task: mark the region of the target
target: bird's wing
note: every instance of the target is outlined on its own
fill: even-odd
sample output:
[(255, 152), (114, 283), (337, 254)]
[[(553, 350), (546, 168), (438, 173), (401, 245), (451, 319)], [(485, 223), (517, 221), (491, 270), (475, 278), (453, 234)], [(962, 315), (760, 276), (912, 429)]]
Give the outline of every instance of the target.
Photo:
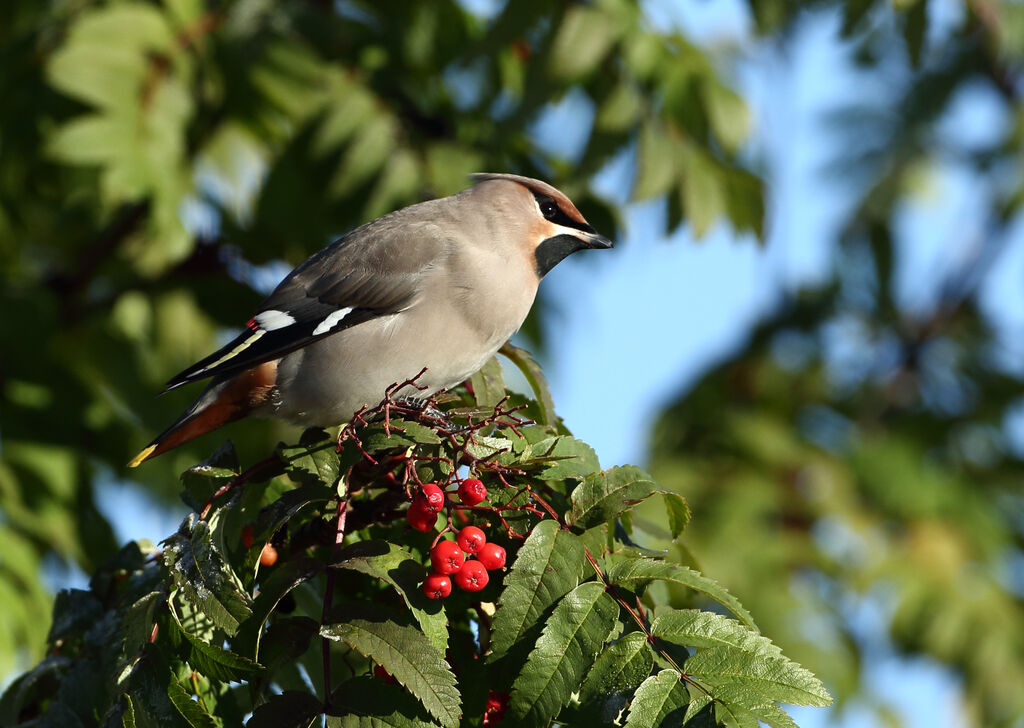
[(312, 256), (290, 273), (261, 305), (242, 333), (219, 350), (178, 374), (167, 383), (165, 391), (199, 379), (238, 372), (283, 355), (319, 339), (375, 318), (400, 312), (412, 304), (420, 290), (425, 274), (444, 258), (447, 247), (445, 238), (429, 225), (371, 225), (358, 229)]

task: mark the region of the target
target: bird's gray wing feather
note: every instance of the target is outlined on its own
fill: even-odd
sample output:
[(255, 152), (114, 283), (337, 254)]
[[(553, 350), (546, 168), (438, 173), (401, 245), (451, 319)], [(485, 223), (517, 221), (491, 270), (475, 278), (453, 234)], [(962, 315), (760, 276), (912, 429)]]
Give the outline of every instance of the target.
[(189, 382), (213, 376), (232, 374), (279, 357), (314, 341), (375, 318), (400, 312), (413, 303), (421, 289), (424, 276), (444, 259), (448, 247), (446, 239), (431, 225), (389, 220), (389, 216), (359, 228), (315, 254), (294, 269), (260, 305), (244, 331), (224, 347), (180, 373), (168, 382), (165, 391)]

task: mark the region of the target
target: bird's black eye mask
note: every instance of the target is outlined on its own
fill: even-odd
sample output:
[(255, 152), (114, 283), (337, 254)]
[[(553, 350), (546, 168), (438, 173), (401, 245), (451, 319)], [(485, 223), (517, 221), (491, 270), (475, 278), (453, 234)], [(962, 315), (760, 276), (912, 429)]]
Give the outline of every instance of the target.
[[(537, 247), (535, 251), (535, 258), (538, 275), (542, 277), (562, 260), (571, 254), (588, 246), (584, 240), (569, 233), (564, 233), (544, 240)], [(594, 234), (594, 229), (589, 225), (573, 219), (550, 197), (537, 192), (533, 192), (535, 198), (542, 215), (548, 220), (555, 224), (587, 233)]]
[(572, 219), (558, 204), (553, 198), (538, 192), (532, 191), (539, 209), (544, 218), (556, 224), (590, 233), (595, 233), (594, 229), (588, 224)]

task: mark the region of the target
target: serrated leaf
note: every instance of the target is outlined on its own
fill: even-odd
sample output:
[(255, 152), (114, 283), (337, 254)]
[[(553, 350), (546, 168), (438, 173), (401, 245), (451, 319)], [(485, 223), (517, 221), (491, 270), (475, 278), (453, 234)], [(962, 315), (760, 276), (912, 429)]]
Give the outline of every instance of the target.
[(585, 443), (569, 436), (557, 436), (544, 439), (527, 447), (518, 465), (528, 467), (536, 463), (544, 466), (537, 476), (546, 480), (562, 480), (566, 478), (583, 479), (601, 469), (595, 450)]
[(580, 703), (585, 703), (619, 691), (632, 690), (650, 675), (654, 660), (652, 651), (645, 635), (639, 632), (631, 632), (605, 648), (597, 658), (588, 673), (580, 691)]
[(558, 420), (548, 385), (540, 367), (529, 352), (506, 342), (501, 348), (499, 352), (513, 363), (522, 373), (530, 386), (539, 409), (539, 424), (557, 426)]
[(128, 694), (131, 701), (133, 719), (137, 728), (214, 728), (214, 722), (186, 693), (169, 667), (151, 650), (147, 650), (147, 654), (137, 663), (132, 673)]
[(359, 616), (344, 615), (342, 622), (322, 627), (320, 634), (324, 637), (342, 642), (380, 665), (422, 702), (427, 711), (448, 728), (458, 726), (461, 713), (459, 692), (456, 687), (456, 680), (441, 651), (432, 645), (423, 633), (414, 628), (394, 622), (377, 606), (373, 615)]
[(436, 723), (429, 721), (421, 706), (406, 691), (378, 679), (363, 676), (343, 683), (331, 696), (331, 709), (326, 725), (347, 728), (435, 728)]
[(497, 357), (491, 357), (481, 369), (469, 379), (477, 407), (485, 409), (491, 409), (506, 396), (506, 387), (503, 377), (501, 364)]
[(570, 496), (571, 504), (570, 512), (565, 516), (567, 524), (585, 530), (610, 521), (656, 492), (656, 487), (650, 476), (641, 469), (631, 466), (623, 466), (592, 474), (573, 490)]
[(191, 649), (188, 661), (196, 670), (207, 677), (225, 681), (243, 681), (264, 670), (261, 665), (249, 659), (209, 642), (201, 635), (194, 634), (184, 627), (171, 601), (169, 603), (171, 616), (190, 645)]
[(100, 602), (90, 591), (75, 589), (63, 589), (56, 594), (52, 614), (52, 623), (47, 638), (48, 644), (53, 644), (60, 640), (65, 640), (84, 631), (103, 615), (103, 606)]
[(156, 607), (164, 598), (163, 592), (153, 591), (140, 598), (127, 609), (121, 626), (124, 634), (123, 645), (125, 656), (131, 658), (142, 650), (150, 639), (154, 622), (154, 614)]
[(366, 452), (373, 453), (395, 449), (404, 449), (421, 444), (438, 444), (441, 438), (430, 428), (418, 423), (397, 418), (393, 418), (388, 429), (382, 424), (375, 423), (362, 429), (359, 435), (363, 448)]
[(262, 545), (271, 539), (274, 534), (301, 510), (310, 504), (327, 502), (336, 497), (336, 491), (330, 487), (325, 487), (318, 479), (312, 482), (285, 492), (276, 500), (261, 510), (253, 528), (254, 546), (247, 552), (244, 566), (242, 572), (250, 576), (255, 574), (258, 566)]
[(752, 653), (732, 647), (719, 647), (699, 650), (685, 662), (685, 670), (702, 684), (712, 686), (716, 699), (721, 691), (730, 701), (749, 709), (768, 702), (777, 701), (798, 705), (821, 707), (831, 705), (832, 698), (821, 683), (811, 672), (780, 654), (769, 652)]
[(781, 708), (777, 705), (772, 703), (750, 709), (752, 714), (761, 722), (773, 728), (799, 728), (793, 719)]
[(68, 657), (56, 656), (50, 656), (45, 658), (29, 671), (16, 678), (6, 689), (0, 699), (0, 725), (18, 725), (21, 712), (30, 702), (35, 693), (38, 686), (47, 680), (53, 680), (55, 685), (59, 683), (60, 675), (72, 665), (72, 661)]
[(309, 428), (302, 433), (299, 444), (295, 446), (279, 445), (275, 452), (285, 464), (285, 470), (293, 480), (305, 484), (320, 484), (333, 489), (340, 475), (339, 461), (335, 440), (318, 428)]
[(638, 688), (631, 703), (625, 725), (626, 728), (658, 728), (662, 726), (666, 728), (682, 725), (689, 699), (689, 695), (678, 671), (671, 669), (665, 669), (646, 679)]
[(687, 708), (685, 719), (684, 728), (718, 728), (718, 722), (715, 718), (715, 705), (712, 699), (708, 696), (702, 693), (698, 693), (692, 699)]
[(183, 488), (200, 504), (206, 503), (221, 486), (238, 477), (240, 470), (237, 456), (232, 442), (228, 440), (218, 447), (210, 457), (200, 463), (185, 470), (180, 477)]
[(722, 585), (698, 572), (683, 565), (643, 558), (637, 558), (618, 562), (609, 569), (608, 576), (612, 583), (637, 591), (644, 589), (649, 582), (656, 580), (663, 581), (684, 586), (704, 594), (723, 605), (736, 615), (745, 624), (756, 631), (756, 626), (750, 613)]
[(293, 559), (272, 570), (268, 578), (262, 582), (259, 594), (252, 604), (252, 615), (241, 625), (233, 644), (236, 650), (244, 654), (256, 657), (259, 653), (259, 642), (263, 627), (272, 612), (282, 598), (293, 589), (319, 572), (322, 567), (320, 563), (310, 558)]
[(513, 448), (513, 444), (510, 440), (500, 437), (491, 437), (478, 435), (474, 435), (470, 440), (466, 447), (466, 452), (472, 456), (479, 459), (485, 459), (493, 456), (498, 453), (505, 452), (511, 452)]
[(227, 563), (214, 544), (208, 523), (191, 514), (185, 520), (176, 535), (167, 540), (164, 552), (164, 561), (182, 595), (229, 635), (235, 635), (239, 624), (251, 615), (250, 601), (241, 589)]
[(447, 647), (448, 637), (447, 620), (444, 610), (437, 601), (428, 599), (418, 587), (428, 572), (409, 551), (385, 541), (365, 541), (350, 545), (341, 551), (331, 565), (364, 573), (377, 578), (392, 586), (401, 596), (433, 646), (443, 652)]
[(584, 546), (577, 536), (561, 529), (555, 521), (545, 520), (536, 526), (520, 548), (516, 559), (504, 581), (505, 587), (497, 603), (497, 609), (492, 626), (490, 661), (503, 656), (541, 617), (550, 605), (577, 586), (585, 568)]
[(651, 625), (651, 633), (658, 638), (683, 646), (704, 648), (717, 647), (730, 647), (765, 656), (781, 656), (781, 649), (767, 638), (732, 619), (719, 614), (705, 611), (687, 609), (668, 612), (657, 617)]
[(519, 676), (515, 679), (509, 704), (510, 713), (518, 719), (531, 725), (545, 725), (557, 715), (579, 685), (585, 671), (614, 628), (619, 606), (606, 591), (603, 583), (592, 581), (580, 585), (561, 599), (547, 621), (544, 629)]
[(266, 703), (259, 706), (254, 710), (251, 718), (246, 723), (246, 728), (308, 728), (323, 710), (323, 702), (313, 695), (303, 692), (289, 690), (279, 694), (270, 696)]
[(679, 494), (663, 490), (662, 495), (668, 517), (670, 531), (673, 539), (676, 539), (685, 529), (689, 522), (691, 515), (690, 509), (686, 500)]

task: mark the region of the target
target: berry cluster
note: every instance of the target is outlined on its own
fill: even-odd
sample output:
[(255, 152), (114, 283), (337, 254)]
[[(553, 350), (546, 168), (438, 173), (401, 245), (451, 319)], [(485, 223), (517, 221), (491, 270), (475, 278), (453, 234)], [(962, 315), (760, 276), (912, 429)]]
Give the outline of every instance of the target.
[[(458, 533), (455, 541), (445, 539), (436, 541), (429, 554), (432, 571), (423, 582), (422, 589), (429, 598), (438, 599), (448, 597), (452, 590), (452, 578), (462, 590), (473, 592), (483, 589), (489, 581), (488, 571), (503, 568), (506, 560), (505, 550), (497, 544), (489, 543), (483, 530), (475, 526), (465, 526)], [(434, 527), (438, 514), (445, 504), (445, 492), (436, 484), (428, 483), (417, 493), (407, 513), (407, 521), (414, 528), (425, 533)], [(487, 497), (487, 489), (479, 479), (469, 478), (462, 481), (458, 489), (458, 498), (465, 506), (475, 506)]]

